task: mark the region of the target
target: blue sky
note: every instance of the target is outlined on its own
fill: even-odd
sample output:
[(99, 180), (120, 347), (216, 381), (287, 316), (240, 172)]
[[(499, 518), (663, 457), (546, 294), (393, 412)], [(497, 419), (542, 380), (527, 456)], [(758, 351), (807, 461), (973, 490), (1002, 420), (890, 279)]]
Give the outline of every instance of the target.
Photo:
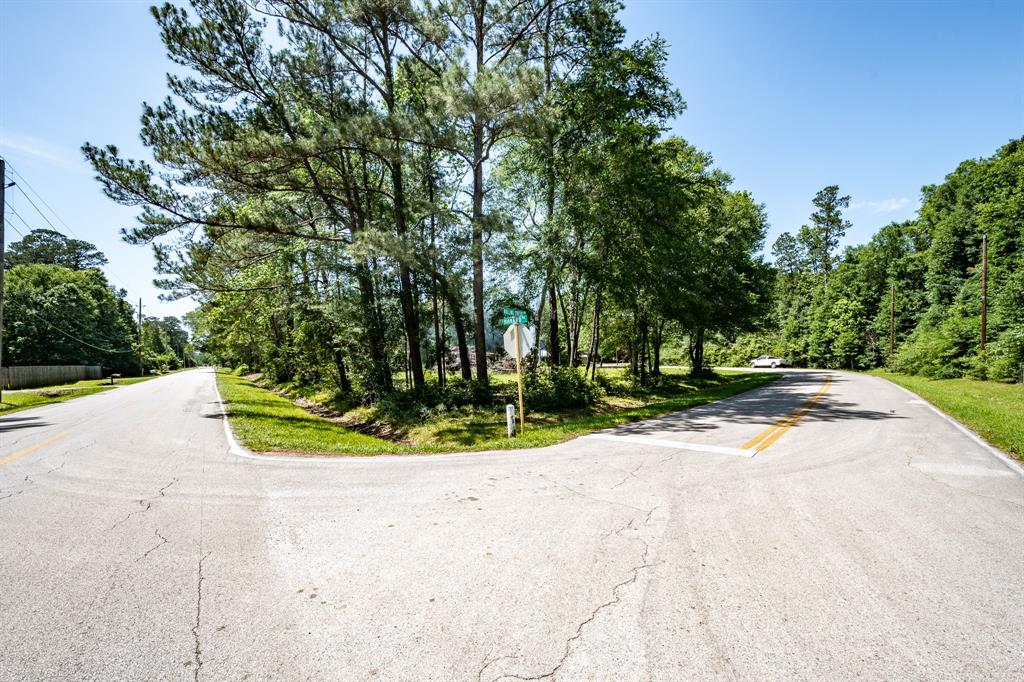
[[(914, 216), (921, 185), (938, 182), (963, 159), (990, 155), (1009, 138), (1024, 135), (1024, 3), (881, 3), (663, 2), (631, 0), (622, 15), (631, 40), (658, 32), (669, 44), (668, 73), (688, 103), (688, 110), (673, 124), (673, 131), (705, 150), (767, 209), (772, 224), (768, 246), (781, 231), (797, 229), (808, 217), (814, 192), (833, 183), (852, 196), (850, 243), (865, 242), (882, 224)], [(112, 279), (135, 299), (143, 296), (147, 314), (182, 314), (194, 305), (188, 301), (158, 302), (149, 250), (121, 243), (117, 229), (133, 223), (134, 209), (117, 206), (103, 196), (77, 149), (85, 141), (117, 144), (129, 156), (145, 155), (137, 136), (140, 102), (163, 99), (167, 62), (146, 2), (61, 2), (0, 0), (0, 151), (79, 237), (93, 241), (109, 256)], [(8, 190), (8, 202), (33, 227), (47, 226), (17, 190)], [(17, 217), (7, 224), (26, 232)], [(9, 228), (8, 243), (20, 237)]]

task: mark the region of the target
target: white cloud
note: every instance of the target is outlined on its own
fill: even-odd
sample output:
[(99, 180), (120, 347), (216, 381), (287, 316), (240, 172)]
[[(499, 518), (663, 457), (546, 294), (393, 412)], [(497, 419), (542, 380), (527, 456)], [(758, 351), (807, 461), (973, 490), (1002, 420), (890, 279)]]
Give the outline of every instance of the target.
[(31, 136), (4, 130), (0, 132), (0, 152), (15, 152), (32, 157), (55, 166), (68, 170), (82, 171), (81, 163), (54, 149), (51, 145)]
[(889, 198), (879, 201), (870, 201), (854, 202), (850, 204), (850, 210), (866, 209), (875, 214), (886, 213), (890, 213), (902, 210), (911, 204), (912, 200), (907, 197), (900, 197), (898, 198)]

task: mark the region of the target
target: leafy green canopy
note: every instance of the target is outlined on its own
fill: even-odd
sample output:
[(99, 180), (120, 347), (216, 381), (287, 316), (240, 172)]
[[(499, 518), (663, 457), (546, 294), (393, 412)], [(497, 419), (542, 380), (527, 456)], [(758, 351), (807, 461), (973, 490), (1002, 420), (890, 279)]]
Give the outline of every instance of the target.
[(765, 298), (764, 267), (754, 256), (765, 229), (764, 210), (747, 194), (729, 191), (729, 177), (711, 168), (711, 159), (680, 139), (662, 139), (670, 119), (683, 111), (683, 100), (664, 74), (668, 47), (657, 37), (626, 44), (617, 3), (604, 0), (445, 0), (436, 3), (395, 0), (194, 0), (188, 10), (168, 4), (152, 10), (169, 56), (180, 68), (168, 77), (169, 98), (143, 108), (141, 135), (154, 161), (125, 160), (114, 146), (84, 145), (108, 197), (140, 209), (138, 223), (122, 233), (131, 243), (154, 244), (167, 296), (195, 296), (201, 308), (188, 319), (211, 358), (305, 386), (327, 386), (370, 403), (388, 397), (398, 381), (425, 391), (425, 367), (432, 365), (440, 385), (451, 372), (486, 383), (488, 368), (498, 363), (494, 311), (504, 305), (529, 308), (532, 321), (549, 323), (544, 352), (552, 365), (591, 365), (599, 356), (627, 353), (639, 381), (658, 373), (660, 348), (667, 334), (696, 336), (697, 357), (705, 330), (743, 330), (756, 323)]
[[(786, 355), (799, 364), (834, 367), (876, 367), (889, 364), (890, 305), (895, 339), (894, 367), (902, 371), (936, 377), (972, 376), (1005, 379), (1020, 378), (1024, 358), (1024, 138), (1007, 143), (990, 158), (965, 161), (940, 184), (924, 187), (917, 220), (884, 226), (867, 244), (846, 249), (840, 260), (834, 252), (838, 238), (849, 224), (840, 213), (850, 198), (839, 196), (838, 187), (828, 187), (817, 194), (812, 224), (794, 236), (785, 232), (772, 247), (777, 268), (774, 319), (778, 335), (762, 338), (761, 350)], [(987, 348), (981, 352), (982, 246), (988, 236), (988, 291)]]
[(104, 254), (98, 251), (94, 245), (86, 241), (70, 238), (56, 231), (45, 229), (33, 229), (23, 239), (11, 243), (4, 262), (6, 269), (25, 264), (44, 264), (57, 265), (74, 270), (81, 270), (100, 267), (108, 262)]
[(7, 365), (55, 365), (98, 364), (120, 372), (136, 372), (137, 333), (133, 320), (134, 312), (131, 306), (115, 292), (101, 272), (95, 269), (75, 270), (52, 264), (28, 264), (12, 267), (5, 275), (4, 346), (3, 359)]

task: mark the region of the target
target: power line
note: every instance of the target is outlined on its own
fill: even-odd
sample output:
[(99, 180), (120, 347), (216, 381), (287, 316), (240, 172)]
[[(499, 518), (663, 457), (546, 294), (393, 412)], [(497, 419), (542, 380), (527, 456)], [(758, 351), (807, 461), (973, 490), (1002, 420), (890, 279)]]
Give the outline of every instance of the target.
[(55, 325), (45, 318), (29, 308), (22, 309), (41, 320), (59, 333), (84, 345), (108, 354), (117, 354), (134, 353), (134, 350), (116, 350), (101, 348), (79, 338), (63, 330)]
[[(19, 171), (17, 170), (7, 160), (6, 165), (10, 170), (12, 174), (17, 176), (22, 181), (14, 185), (51, 228), (55, 232), (62, 233), (54, 224), (39, 208), (22, 188), (20, 183), (24, 183), (36, 196), (43, 205), (47, 207), (56, 219), (77, 239), (81, 239), (59, 215), (31, 185)], [(113, 270), (108, 263), (106, 270), (126, 288), (129, 288), (128, 283)], [(28, 230), (32, 229), (24, 219), (20, 215), (16, 213)]]
[(39, 214), (55, 232), (60, 232), (50, 219), (42, 212), (25, 191), (21, 188), (19, 184), (15, 184), (14, 186), (26, 199)]
[[(31, 230), (26, 221), (15, 211), (13, 207), (9, 206), (7, 207), (11, 213), (17, 217), (27, 229)], [(26, 236), (16, 227), (12, 224), (8, 225), (23, 238)]]
[(59, 215), (32, 186), (23, 175), (11, 166), (11, 171), (20, 178), (23, 184), (29, 188), (29, 189), (52, 214), (74, 237), (81, 239), (64, 220)]

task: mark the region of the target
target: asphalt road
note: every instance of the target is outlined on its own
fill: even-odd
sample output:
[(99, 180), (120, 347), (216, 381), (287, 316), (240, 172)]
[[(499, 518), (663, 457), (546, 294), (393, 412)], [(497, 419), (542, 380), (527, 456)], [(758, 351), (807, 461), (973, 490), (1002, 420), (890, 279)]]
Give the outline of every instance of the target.
[[(405, 458), (251, 459), (230, 452), (210, 371), (199, 369), (0, 419), (0, 680), (366, 680), (1005, 679), (1024, 679), (1024, 478), (914, 398), (879, 378), (842, 373), (790, 372), (775, 384), (727, 401), (540, 450)], [(784, 431), (763, 432), (788, 414), (801, 418)], [(761, 435), (761, 451), (751, 458), (742, 448)]]

